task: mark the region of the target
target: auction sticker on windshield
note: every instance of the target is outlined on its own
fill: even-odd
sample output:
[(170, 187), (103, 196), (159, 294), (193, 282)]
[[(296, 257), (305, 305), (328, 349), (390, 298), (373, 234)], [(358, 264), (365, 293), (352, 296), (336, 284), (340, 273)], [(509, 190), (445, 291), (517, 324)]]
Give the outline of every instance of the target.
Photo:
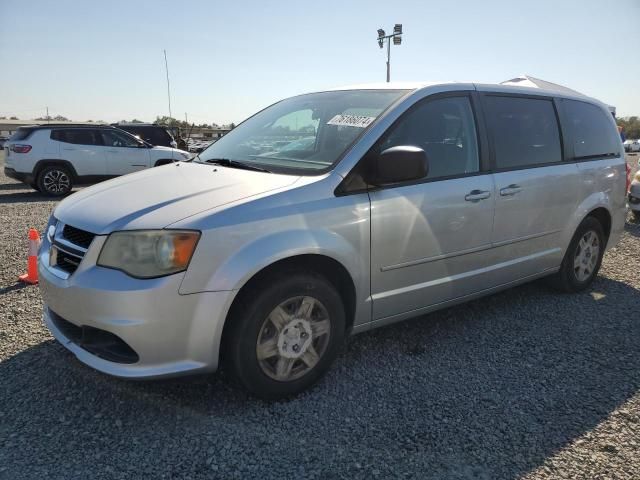
[(332, 119), (327, 122), (327, 125), (348, 126), (354, 127), (365, 128), (371, 124), (375, 119), (376, 117), (363, 116), (355, 115), (347, 115), (337, 114)]

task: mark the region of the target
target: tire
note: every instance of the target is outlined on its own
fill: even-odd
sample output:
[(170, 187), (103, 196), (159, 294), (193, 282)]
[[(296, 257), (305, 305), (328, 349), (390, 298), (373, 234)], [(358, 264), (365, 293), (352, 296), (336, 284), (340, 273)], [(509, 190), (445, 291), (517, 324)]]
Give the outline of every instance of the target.
[(631, 213), (632, 220), (636, 223), (640, 223), (640, 211), (636, 211), (632, 210)]
[(43, 168), (38, 175), (37, 182), (38, 190), (49, 196), (58, 197), (64, 196), (70, 193), (73, 187), (73, 177), (67, 168), (63, 166), (58, 166), (56, 165)]
[(28, 185), (33, 189), (39, 192), (40, 192), (40, 189), (37, 183), (35, 182), (31, 183)]
[(244, 291), (229, 319), (229, 332), (225, 332), (224, 359), (226, 368), (239, 384), (258, 397), (270, 400), (285, 398), (299, 393), (309, 388), (325, 374), (336, 357), (344, 341), (345, 331), (345, 311), (341, 297), (333, 285), (321, 275), (307, 272), (290, 271), (267, 277)]
[(549, 279), (551, 284), (555, 289), (563, 292), (572, 293), (579, 292), (589, 287), (597, 275), (600, 268), (606, 244), (605, 236), (601, 224), (596, 218), (589, 216), (579, 225), (567, 249), (559, 271)]

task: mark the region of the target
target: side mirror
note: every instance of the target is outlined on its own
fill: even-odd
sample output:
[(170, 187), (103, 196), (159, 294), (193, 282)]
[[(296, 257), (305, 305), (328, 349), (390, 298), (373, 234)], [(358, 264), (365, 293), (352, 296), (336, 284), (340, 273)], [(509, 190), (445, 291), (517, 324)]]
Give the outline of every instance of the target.
[(427, 156), (423, 149), (413, 146), (396, 146), (385, 150), (378, 155), (371, 163), (368, 169), (365, 180), (368, 184), (379, 186), (421, 179), (427, 176), (428, 172), (428, 161)]

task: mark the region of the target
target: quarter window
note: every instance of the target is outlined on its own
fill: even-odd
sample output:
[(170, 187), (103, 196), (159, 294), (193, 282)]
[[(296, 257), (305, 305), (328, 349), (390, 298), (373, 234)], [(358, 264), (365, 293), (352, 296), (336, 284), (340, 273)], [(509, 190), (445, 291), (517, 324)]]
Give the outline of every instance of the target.
[(432, 100), (427, 100), (415, 107), (402, 117), (392, 128), (376, 149), (378, 153), (389, 148), (397, 146), (415, 146), (425, 150), (429, 163), (428, 178), (447, 177), (479, 172), (479, 164), (478, 145), (473, 113), (469, 98), (465, 97), (449, 97)]
[(496, 169), (505, 169), (556, 163), (562, 161), (560, 134), (556, 115), (552, 100), (514, 97), (486, 96), (485, 103), (488, 123), (492, 133), (495, 152)]
[(562, 104), (568, 126), (567, 127), (573, 143), (574, 155), (577, 159), (584, 158), (619, 155), (619, 137), (612, 121), (602, 109), (594, 105), (580, 101), (568, 100), (563, 100)]
[(97, 131), (92, 129), (56, 129), (51, 132), (50, 138), (57, 141), (73, 144), (86, 145), (102, 145)]

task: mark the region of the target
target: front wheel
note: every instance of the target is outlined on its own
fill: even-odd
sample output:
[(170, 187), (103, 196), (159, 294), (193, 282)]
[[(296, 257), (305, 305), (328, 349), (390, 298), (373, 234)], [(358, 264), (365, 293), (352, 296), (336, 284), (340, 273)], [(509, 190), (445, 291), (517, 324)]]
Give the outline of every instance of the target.
[(297, 394), (308, 388), (323, 376), (337, 355), (344, 340), (345, 328), (345, 318), (344, 307), (340, 296), (333, 285), (319, 274), (291, 272), (271, 277), (244, 292), (231, 318), (230, 332), (225, 336), (226, 360), (234, 377), (247, 389), (257, 396), (267, 399), (277, 399)]
[(550, 279), (552, 286), (561, 291), (573, 293), (584, 290), (592, 283), (600, 268), (606, 243), (604, 233), (600, 223), (595, 217), (586, 217), (578, 227), (571, 241), (563, 259), (560, 270)]
[(37, 183), (39, 191), (50, 196), (59, 197), (69, 194), (71, 191), (73, 186), (71, 173), (64, 167), (60, 166), (50, 166), (45, 168), (39, 173)]

